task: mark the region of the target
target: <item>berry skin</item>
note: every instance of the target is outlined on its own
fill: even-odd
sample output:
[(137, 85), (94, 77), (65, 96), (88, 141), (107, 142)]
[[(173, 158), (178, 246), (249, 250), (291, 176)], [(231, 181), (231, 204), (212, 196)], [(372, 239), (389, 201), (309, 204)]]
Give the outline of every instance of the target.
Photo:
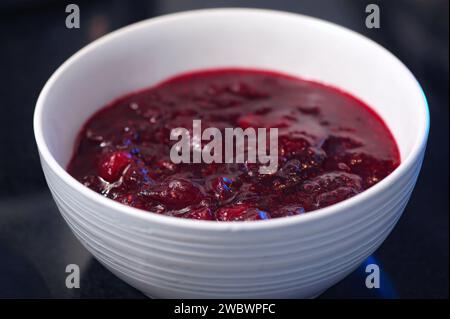
[(105, 180), (111, 183), (117, 181), (120, 177), (125, 168), (131, 163), (131, 156), (128, 152), (122, 151), (117, 151), (107, 156), (101, 160), (98, 167), (99, 175)]
[(281, 156), (290, 157), (294, 157), (298, 154), (303, 154), (310, 146), (309, 142), (302, 138), (293, 139), (285, 138), (287, 137), (283, 137), (279, 139), (280, 150), (280, 154)]
[(336, 189), (331, 191), (322, 193), (316, 197), (316, 204), (318, 208), (329, 206), (336, 203), (340, 202), (353, 196), (357, 194), (359, 192), (354, 189), (355, 188), (347, 187), (340, 187)]
[(324, 173), (302, 184), (301, 188), (303, 192), (309, 194), (315, 198), (315, 202), (316, 208), (319, 208), (328, 206), (344, 200), (357, 194), (363, 190), (362, 185), (362, 180), (360, 176), (343, 172), (337, 171), (336, 172)]
[(210, 209), (207, 207), (201, 207), (201, 208), (193, 210), (182, 215), (181, 217), (183, 218), (201, 220), (214, 220), (214, 218), (212, 214)]
[(145, 209), (145, 203), (139, 198), (136, 195), (132, 194), (123, 194), (118, 196), (113, 200), (115, 200), (121, 203), (132, 207), (141, 209)]
[[(296, 159), (294, 159), (287, 162), (280, 168), (276, 174), (276, 176), (280, 178), (282, 180), (277, 182), (282, 183), (283, 187), (281, 188), (288, 187), (298, 184), (302, 179), (302, 166), (300, 161)], [(277, 188), (276, 184), (274, 187)]]
[(306, 182), (302, 186), (303, 190), (308, 193), (311, 191), (313, 191), (317, 193), (325, 191), (331, 191), (341, 187), (346, 187), (351, 188), (358, 192), (362, 190), (362, 180), (360, 176), (343, 172), (336, 171), (322, 174)]
[(213, 192), (214, 192), (214, 196), (220, 201), (224, 201), (230, 198), (235, 194), (234, 189), (236, 185), (235, 184), (232, 179), (225, 177), (216, 177), (211, 181), (211, 185), (210, 186)]
[(241, 204), (239, 205), (229, 206), (220, 208), (216, 213), (216, 219), (220, 221), (241, 221), (262, 220), (269, 219), (272, 217), (266, 212), (250, 206), (247, 204)]
[(199, 186), (190, 181), (185, 179), (180, 178), (178, 179), (172, 179), (154, 187), (151, 187), (143, 191), (142, 190), (142, 195), (148, 197), (161, 203), (170, 208), (174, 209), (178, 209), (186, 207), (190, 205), (195, 204), (201, 201), (204, 197), (203, 193)]
[(144, 185), (153, 183), (153, 178), (152, 174), (148, 170), (142, 161), (137, 160), (130, 163), (126, 170), (123, 171), (122, 176), (122, 182), (120, 187), (130, 192), (134, 192), (138, 193), (140, 188)]

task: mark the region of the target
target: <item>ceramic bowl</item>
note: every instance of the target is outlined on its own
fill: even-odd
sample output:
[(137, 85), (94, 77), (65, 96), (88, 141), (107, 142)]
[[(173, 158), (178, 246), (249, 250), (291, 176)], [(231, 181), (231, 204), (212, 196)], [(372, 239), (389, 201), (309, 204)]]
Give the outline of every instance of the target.
[[(37, 101), (34, 119), (34, 131), (45, 177), (59, 210), (77, 238), (99, 261), (120, 278), (149, 296), (161, 298), (306, 298), (316, 296), (348, 275), (379, 247), (395, 226), (409, 199), (421, 167), (429, 128), (428, 108), (421, 87), (408, 69), (388, 51), (365, 37), (334, 24), (301, 15), (256, 9), (214, 9), (179, 13), (142, 21), (114, 32), (88, 45), (65, 62), (48, 80)], [(274, 70), (319, 81), (345, 90), (369, 104), (384, 119), (399, 145), (402, 163), (394, 172), (373, 187), (354, 197), (329, 207), (299, 216), (266, 221), (242, 222), (215, 222), (180, 219), (137, 210), (101, 196), (72, 178), (65, 170), (72, 153), (76, 136), (82, 125), (94, 112), (115, 98), (132, 91), (150, 86), (173, 75), (188, 71), (219, 67), (241, 67)]]

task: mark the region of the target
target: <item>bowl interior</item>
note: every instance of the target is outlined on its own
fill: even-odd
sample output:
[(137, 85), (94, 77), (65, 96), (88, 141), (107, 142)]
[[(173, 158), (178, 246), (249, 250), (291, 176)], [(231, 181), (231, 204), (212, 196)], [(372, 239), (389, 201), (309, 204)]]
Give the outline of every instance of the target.
[(71, 156), (76, 135), (83, 123), (97, 110), (115, 98), (132, 91), (153, 85), (166, 78), (184, 72), (197, 69), (227, 67), (259, 68), (279, 71), (333, 85), (351, 93), (366, 102), (384, 119), (398, 143), (402, 159), (406, 159), (421, 138), (427, 124), (423, 93), (411, 73), (393, 56), (381, 47), (361, 36), (338, 26), (315, 19), (292, 14), (271, 12), (261, 10), (206, 10), (172, 15), (142, 22), (120, 30), (93, 43), (68, 60), (54, 75), (44, 89), (40, 99), (40, 127), (49, 151), (60, 165), (65, 168)]

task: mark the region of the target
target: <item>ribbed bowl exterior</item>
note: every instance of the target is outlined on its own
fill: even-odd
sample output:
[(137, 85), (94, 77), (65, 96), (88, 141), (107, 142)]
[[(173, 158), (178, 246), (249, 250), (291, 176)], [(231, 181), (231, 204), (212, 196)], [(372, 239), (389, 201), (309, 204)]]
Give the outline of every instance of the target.
[(78, 239), (98, 260), (120, 278), (152, 297), (165, 298), (306, 298), (315, 296), (342, 279), (351, 272), (372, 253), (376, 250), (389, 234), (402, 214), (415, 184), (422, 160), (422, 155), (417, 161), (392, 187), (378, 193), (364, 204), (317, 219), (281, 227), (269, 230), (261, 229), (234, 232), (233, 227), (221, 231), (192, 229), (155, 223), (143, 223), (128, 215), (107, 209), (94, 200), (74, 191), (58, 177), (43, 160), (42, 164), (47, 182), (62, 215)]

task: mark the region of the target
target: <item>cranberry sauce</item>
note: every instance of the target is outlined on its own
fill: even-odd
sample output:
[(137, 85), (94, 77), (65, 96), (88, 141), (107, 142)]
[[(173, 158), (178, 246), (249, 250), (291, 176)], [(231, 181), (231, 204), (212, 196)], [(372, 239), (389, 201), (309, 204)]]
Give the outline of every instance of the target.
[[(192, 219), (228, 221), (260, 220), (301, 214), (342, 201), (359, 193), (375, 184), (392, 172), (400, 164), (399, 154), (395, 141), (382, 120), (361, 101), (334, 88), (272, 72), (227, 69), (192, 73), (173, 78), (155, 87), (122, 97), (96, 113), (81, 130), (73, 158), (68, 167), (68, 172), (86, 186), (107, 197), (127, 205), (156, 213)], [(192, 128), (193, 119), (201, 119), (203, 128), (216, 127), (222, 131), (227, 127), (278, 128), (278, 170), (273, 174), (259, 174), (259, 164), (222, 164), (218, 163), (174, 164), (170, 158), (170, 148), (176, 141), (170, 141), (170, 129), (179, 127)]]

